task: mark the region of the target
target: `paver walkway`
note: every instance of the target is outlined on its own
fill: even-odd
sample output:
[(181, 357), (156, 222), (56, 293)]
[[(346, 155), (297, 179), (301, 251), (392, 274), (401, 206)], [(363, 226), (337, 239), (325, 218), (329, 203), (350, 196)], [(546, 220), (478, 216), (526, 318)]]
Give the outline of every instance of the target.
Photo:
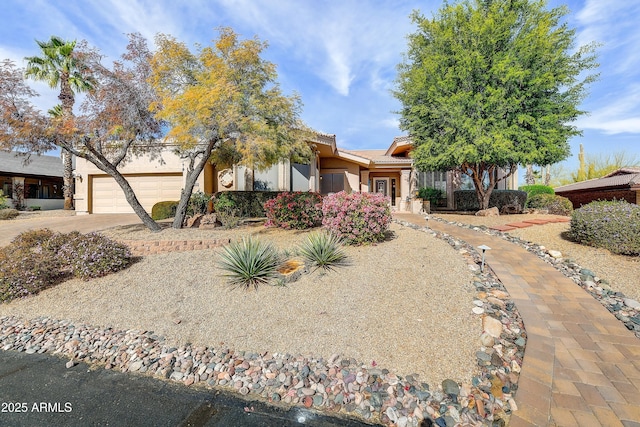
[[(588, 293), (553, 267), (517, 245), (497, 237), (436, 221), (428, 221), (429, 227), (464, 241), (476, 247), (483, 244), (492, 248), (486, 252), (486, 261), (510, 294), (523, 319), (528, 338), (521, 374), (515, 399), (518, 406), (511, 419), (510, 426), (611, 426), (640, 427), (640, 340)], [(428, 224), (421, 215), (393, 214), (397, 218), (422, 226)]]

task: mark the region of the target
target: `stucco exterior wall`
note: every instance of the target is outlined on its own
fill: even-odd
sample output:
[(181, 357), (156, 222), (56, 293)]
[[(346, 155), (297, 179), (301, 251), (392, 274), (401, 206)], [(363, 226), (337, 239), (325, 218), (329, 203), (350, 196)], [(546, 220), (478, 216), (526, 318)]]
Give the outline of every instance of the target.
[[(187, 169), (188, 161), (179, 158), (169, 147), (161, 153), (161, 159), (153, 159), (148, 155), (139, 156), (134, 158), (118, 169), (124, 175), (149, 174), (181, 173), (183, 176), (183, 183), (186, 182), (185, 170)], [(89, 183), (91, 182), (90, 177), (95, 176), (105, 176), (107, 174), (85, 159), (80, 158), (76, 158), (75, 181), (75, 189), (74, 200), (76, 212), (81, 213), (87, 213), (89, 209), (90, 188)], [(201, 173), (194, 187), (194, 192), (201, 191), (206, 191), (205, 180), (205, 173)]]
[(345, 176), (345, 191), (350, 192), (356, 192), (360, 191), (360, 168), (357, 164), (336, 158), (323, 158), (321, 161), (321, 165), (320, 174), (327, 173), (339, 173), (344, 172)]

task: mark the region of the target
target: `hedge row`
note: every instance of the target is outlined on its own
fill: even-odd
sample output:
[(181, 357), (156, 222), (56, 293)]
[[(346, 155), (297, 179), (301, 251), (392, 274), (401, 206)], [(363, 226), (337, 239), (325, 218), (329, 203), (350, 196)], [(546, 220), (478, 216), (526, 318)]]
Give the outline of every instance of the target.
[[(489, 207), (498, 207), (499, 211), (504, 206), (517, 205), (523, 208), (527, 199), (527, 193), (523, 191), (513, 190), (493, 190), (489, 202)], [(480, 209), (475, 190), (458, 190), (454, 192), (454, 201), (456, 209), (462, 211), (476, 211)]]
[(264, 205), (268, 200), (276, 198), (280, 194), (283, 192), (279, 191), (225, 191), (223, 192), (219, 192), (214, 195), (214, 200), (221, 194), (225, 194), (226, 198), (233, 203), (237, 212), (237, 216), (245, 218), (257, 218), (266, 216)]

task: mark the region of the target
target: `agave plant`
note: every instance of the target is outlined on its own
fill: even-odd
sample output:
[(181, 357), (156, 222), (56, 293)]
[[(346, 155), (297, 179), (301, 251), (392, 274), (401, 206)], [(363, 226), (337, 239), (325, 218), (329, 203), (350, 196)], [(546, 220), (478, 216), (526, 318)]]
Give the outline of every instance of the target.
[(256, 290), (260, 284), (267, 284), (271, 280), (278, 276), (278, 268), (282, 261), (282, 259), (277, 249), (271, 243), (264, 243), (251, 237), (245, 237), (240, 241), (234, 242), (227, 246), (225, 246), (220, 254), (219, 266), (227, 272), (222, 276), (228, 277), (229, 284), (247, 289), (253, 286)]
[(308, 262), (317, 268), (322, 268), (325, 270), (331, 270), (336, 266), (342, 266), (347, 264), (347, 256), (343, 248), (342, 241), (339, 237), (332, 233), (322, 231), (311, 233), (308, 237), (298, 248), (298, 253)]

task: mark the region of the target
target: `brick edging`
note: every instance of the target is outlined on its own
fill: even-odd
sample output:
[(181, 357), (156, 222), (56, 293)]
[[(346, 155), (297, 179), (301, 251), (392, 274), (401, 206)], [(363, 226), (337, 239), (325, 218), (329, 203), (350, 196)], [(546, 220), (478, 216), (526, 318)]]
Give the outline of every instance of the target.
[(190, 240), (156, 240), (152, 241), (140, 240), (120, 240), (120, 242), (128, 246), (133, 256), (143, 256), (162, 253), (211, 249), (220, 247), (230, 243), (230, 239), (212, 239)]

